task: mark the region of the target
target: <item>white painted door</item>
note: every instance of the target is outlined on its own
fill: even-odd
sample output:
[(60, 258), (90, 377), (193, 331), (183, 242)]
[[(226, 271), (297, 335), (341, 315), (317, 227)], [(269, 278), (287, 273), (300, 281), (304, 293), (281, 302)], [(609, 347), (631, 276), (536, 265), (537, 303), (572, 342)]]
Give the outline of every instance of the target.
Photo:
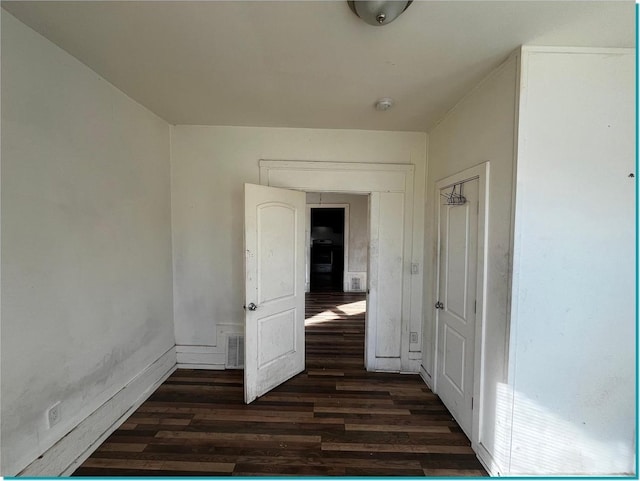
[(305, 369), (304, 338), (305, 250), (305, 224), (306, 194), (302, 192), (250, 184), (245, 184), (245, 377), (245, 402), (249, 403)]
[[(467, 201), (462, 205), (447, 205), (446, 199), (441, 196), (439, 220), (439, 269), (437, 302), (435, 311), (438, 330), (436, 391), (468, 437), (471, 439), (475, 333), (478, 231), (478, 202), (479, 180), (475, 179), (465, 182), (462, 186), (462, 193)], [(442, 188), (441, 193), (451, 193), (452, 187)]]
[(370, 196), (370, 222), (368, 287), (366, 324), (365, 333), (366, 337), (365, 352), (367, 370), (376, 371), (399, 371), (408, 370), (402, 363), (402, 320), (409, 315), (403, 313), (404, 249), (404, 195), (400, 193), (373, 192)]

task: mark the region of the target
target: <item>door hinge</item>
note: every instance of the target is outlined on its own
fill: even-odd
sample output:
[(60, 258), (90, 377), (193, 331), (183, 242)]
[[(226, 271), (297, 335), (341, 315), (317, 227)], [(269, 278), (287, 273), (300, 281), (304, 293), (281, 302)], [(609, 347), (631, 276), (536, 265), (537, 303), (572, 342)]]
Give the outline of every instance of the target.
[(478, 312), (477, 311), (477, 301), (474, 301), (474, 313)]
[(471, 408), (473, 411), (474, 405), (474, 399), (472, 396), (471, 403)]

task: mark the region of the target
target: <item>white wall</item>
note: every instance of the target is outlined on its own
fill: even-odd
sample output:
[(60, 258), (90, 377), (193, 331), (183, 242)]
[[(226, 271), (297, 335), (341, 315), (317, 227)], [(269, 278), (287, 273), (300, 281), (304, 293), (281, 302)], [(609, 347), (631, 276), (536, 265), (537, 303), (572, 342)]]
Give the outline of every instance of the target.
[(518, 162), (513, 279), (513, 298), (511, 346), (514, 399), (511, 473), (596, 474), (633, 473), (635, 460), (635, 270), (634, 191), (637, 179), (627, 177), (635, 172), (634, 51), (549, 50), (532, 48), (523, 52), (521, 113)]
[[(487, 316), (484, 334), (486, 340), (478, 438), (474, 448), (493, 473), (505, 475), (540, 474), (613, 474), (634, 472), (635, 433), (634, 228), (634, 162), (634, 54), (627, 50), (548, 49), (525, 46), (522, 55), (515, 54), (463, 99), (429, 134), (425, 259), (428, 270), (435, 259), (433, 190), (435, 181), (484, 161), (490, 161)], [(423, 366), (430, 375), (433, 361), (432, 321), (433, 283), (427, 281), (425, 290), (426, 318)]]
[(484, 386), (481, 405), (481, 426), (478, 438), (484, 449), (502, 465), (506, 465), (509, 420), (510, 415), (499, 396), (499, 388), (506, 380), (506, 359), (507, 353), (510, 240), (511, 236), (513, 168), (514, 158), (514, 122), (516, 110), (516, 90), (518, 66), (517, 56), (512, 56), (456, 105), (429, 134), (428, 159), (428, 172), (425, 220), (426, 225), (425, 268), (425, 322), (423, 350), (423, 365), (429, 376), (433, 377), (435, 334), (433, 325), (437, 238), (437, 214), (433, 199), (436, 182), (444, 178), (486, 161), (490, 161), (487, 266), (487, 279), (485, 336), (487, 340), (483, 370)]
[[(2, 10), (2, 367), (2, 475), (15, 475), (119, 391), (174, 345), (172, 318), (169, 125), (140, 106), (70, 56)], [(46, 409), (61, 401), (61, 421), (52, 428), (47, 429)], [(94, 439), (85, 436), (76, 447), (85, 450)]]
[(366, 290), (366, 276), (368, 256), (368, 244), (369, 240), (368, 231), (368, 217), (369, 199), (367, 195), (342, 194), (338, 193), (310, 193), (307, 193), (307, 204), (349, 204), (348, 239), (348, 265), (345, 266), (345, 291), (350, 291), (350, 281), (351, 277), (356, 277), (360, 278), (361, 291)]
[[(413, 229), (413, 252), (407, 258), (422, 260), (423, 244), (423, 210), (426, 144), (426, 134), (376, 131), (259, 128), (242, 127), (178, 126), (172, 128), (172, 202), (173, 224), (175, 324), (179, 363), (211, 367), (224, 365), (224, 348), (221, 344), (224, 331), (242, 332), (244, 323), (243, 235), (243, 183), (259, 184), (259, 159), (391, 163), (415, 164), (415, 185)], [(411, 307), (411, 330), (420, 330), (422, 278), (417, 275), (413, 287)]]

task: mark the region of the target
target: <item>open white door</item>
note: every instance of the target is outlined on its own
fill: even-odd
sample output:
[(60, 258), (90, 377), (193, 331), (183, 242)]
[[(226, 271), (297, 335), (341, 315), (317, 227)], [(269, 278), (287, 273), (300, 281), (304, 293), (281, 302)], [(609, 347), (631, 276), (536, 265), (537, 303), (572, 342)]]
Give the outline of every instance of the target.
[(245, 367), (244, 375), (245, 401), (247, 404), (305, 369), (304, 334), (305, 258), (305, 222), (306, 194), (302, 192), (249, 184), (245, 184)]

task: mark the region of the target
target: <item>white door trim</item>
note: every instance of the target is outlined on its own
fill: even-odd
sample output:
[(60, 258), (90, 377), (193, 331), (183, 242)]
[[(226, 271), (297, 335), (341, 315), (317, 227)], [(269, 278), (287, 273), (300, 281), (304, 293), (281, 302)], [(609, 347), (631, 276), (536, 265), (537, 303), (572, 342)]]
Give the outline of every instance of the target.
[(302, 190), (308, 192), (332, 192), (369, 194), (373, 192), (404, 192), (413, 196), (413, 179), (414, 165), (410, 164), (354, 163), (344, 162), (292, 161), (260, 160), (260, 184), (265, 185)]
[[(259, 160), (260, 184), (309, 192), (334, 192), (360, 194), (370, 194), (370, 207), (369, 217), (370, 239), (378, 230), (380, 220), (376, 214), (375, 207), (382, 197), (388, 203), (389, 194), (402, 194), (403, 202), (403, 234), (400, 247), (402, 260), (401, 273), (398, 278), (397, 306), (392, 306), (396, 319), (400, 321), (398, 334), (400, 339), (399, 356), (377, 355), (378, 342), (385, 342), (373, 336), (380, 331), (378, 311), (380, 303), (387, 302), (385, 298), (376, 295), (373, 283), (379, 282), (375, 277), (377, 271), (370, 263), (367, 281), (370, 291), (368, 298), (365, 347), (365, 367), (371, 371), (418, 372), (420, 364), (419, 354), (410, 351), (410, 326), (421, 325), (421, 319), (412, 319), (412, 305), (418, 305), (421, 301), (420, 294), (412, 289), (411, 263), (415, 262), (421, 264), (422, 252), (413, 253), (414, 164), (355, 163), (337, 162)], [(377, 255), (377, 249), (370, 249), (371, 259)], [(415, 313), (419, 317), (420, 311), (416, 308)], [(410, 354), (417, 358), (410, 358)]]
[[(436, 237), (437, 241), (436, 257), (433, 266), (439, 265), (440, 253), (440, 191), (445, 188), (477, 178), (479, 182), (478, 203), (478, 235), (476, 296), (477, 304), (475, 323), (474, 380), (473, 389), (472, 434), (471, 439), (473, 451), (478, 452), (478, 447), (481, 418), (480, 414), (483, 405), (482, 392), (483, 383), (485, 338), (486, 312), (487, 259), (488, 235), (487, 229), (489, 210), (489, 184), (490, 162), (487, 161), (436, 182), (434, 197), (434, 217), (437, 227)], [(437, 343), (439, 331), (439, 316), (437, 316), (435, 307), (431, 305), (432, 319), (435, 319), (432, 335), (434, 364), (432, 381), (433, 385), (433, 392), (437, 394), (437, 384), (438, 360)], [(439, 268), (435, 268), (433, 276), (434, 284), (434, 299), (438, 299), (439, 293)]]
[(310, 256), (311, 244), (310, 240), (311, 230), (310, 224), (311, 220), (311, 209), (324, 208), (344, 208), (343, 244), (344, 257), (343, 264), (343, 277), (342, 286), (344, 291), (347, 284), (348, 275), (348, 271), (349, 234), (349, 229), (350, 221), (349, 212), (350, 204), (346, 203), (315, 203), (311, 204), (307, 203), (306, 222), (306, 230), (305, 234), (306, 250), (306, 270), (305, 291), (310, 292)]

